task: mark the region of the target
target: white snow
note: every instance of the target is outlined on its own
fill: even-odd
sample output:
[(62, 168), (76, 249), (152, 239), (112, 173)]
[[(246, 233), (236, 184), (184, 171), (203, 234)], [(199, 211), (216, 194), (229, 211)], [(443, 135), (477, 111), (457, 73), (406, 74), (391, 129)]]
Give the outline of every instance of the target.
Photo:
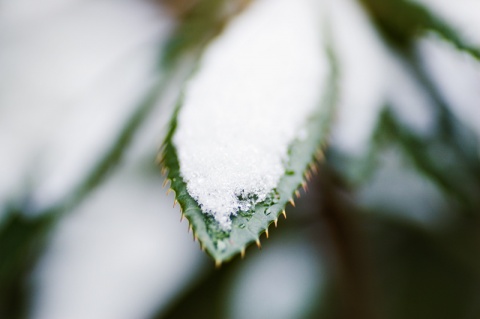
[(327, 69), (327, 65), (322, 38), (322, 26), (318, 15), (321, 9), (310, 0), (260, 0), (252, 3), (250, 7), (233, 21), (225, 31), (211, 44), (202, 57), (199, 69), (185, 88), (183, 105), (178, 116), (178, 126), (173, 141), (177, 149), (181, 173), (190, 195), (198, 201), (203, 212), (212, 215), (224, 230), (231, 229), (231, 216), (240, 210), (247, 210), (256, 203), (262, 201), (277, 185), (283, 173), (289, 145), (293, 142), (307, 118), (318, 107)]
[(412, 73), (408, 65), (402, 60), (397, 58), (392, 54), (388, 67), (388, 71), (391, 77), (390, 81), (387, 82), (388, 103), (398, 120), (415, 133), (421, 136), (427, 136), (432, 133), (435, 127), (435, 106), (430, 96), (423, 90), (422, 86)]
[(201, 252), (189, 236), (185, 236), (187, 224), (178, 222), (177, 215), (171, 204), (174, 198), (158, 196), (161, 190), (161, 177), (154, 174), (142, 174), (143, 165), (138, 161), (126, 163), (81, 205), (64, 218), (52, 234), (49, 248), (36, 269), (34, 279), (36, 292), (33, 298), (31, 319), (115, 319), (152, 318), (154, 313), (167, 308), (170, 302), (203, 268)]
[(0, 153), (4, 154), (0, 168), (0, 203), (22, 199), (28, 194), (33, 206), (32, 213), (36, 213), (59, 202), (79, 184), (112, 144), (127, 120), (136, 109), (154, 79), (160, 46), (167, 39), (173, 26), (173, 20), (163, 11), (147, 1), (129, 0), (124, 1), (108, 0), (104, 1), (50, 0), (38, 2), (21, 0), (10, 2), (0, 9), (0, 115)]
[(466, 53), (458, 51), (454, 46), (436, 36), (430, 35), (420, 40), (417, 45), (417, 49), (424, 68), (446, 100), (454, 113), (480, 137), (480, 114), (479, 110), (480, 92), (480, 65), (476, 60)]
[(438, 16), (459, 32), (460, 35), (469, 43), (478, 47), (480, 44), (480, 1), (476, 0), (458, 0), (454, 1), (448, 0), (410, 0), (412, 1), (424, 5), (430, 9), (434, 14)]
[(370, 142), (381, 110), (385, 103), (387, 86), (389, 76), (387, 72), (389, 52), (381, 42), (377, 33), (359, 4), (351, 0), (328, 0), (331, 17), (331, 27), (340, 67), (340, 95), (337, 118), (332, 131), (331, 145), (344, 154), (356, 157), (361, 157), (368, 151)]

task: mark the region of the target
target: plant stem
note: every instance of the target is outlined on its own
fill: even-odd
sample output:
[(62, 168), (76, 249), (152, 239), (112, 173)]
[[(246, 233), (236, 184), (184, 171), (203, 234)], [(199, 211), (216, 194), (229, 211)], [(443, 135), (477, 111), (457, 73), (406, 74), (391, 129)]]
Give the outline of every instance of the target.
[(374, 306), (372, 278), (367, 260), (367, 252), (359, 222), (359, 216), (355, 214), (354, 209), (349, 205), (344, 186), (340, 184), (340, 180), (336, 177), (331, 169), (324, 165), (320, 170), (322, 175), (316, 180), (319, 185), (321, 201), (318, 218), (321, 220), (322, 230), (320, 245), (329, 263), (334, 278), (339, 300), (339, 312), (340, 318), (372, 319), (380, 318), (377, 310)]

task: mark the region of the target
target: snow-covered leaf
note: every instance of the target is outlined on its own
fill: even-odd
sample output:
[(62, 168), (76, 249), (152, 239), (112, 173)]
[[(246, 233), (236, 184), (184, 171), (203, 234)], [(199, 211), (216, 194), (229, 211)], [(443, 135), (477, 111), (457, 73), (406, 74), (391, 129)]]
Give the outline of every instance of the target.
[(243, 252), (249, 243), (258, 242), (260, 234), (268, 230), (269, 225), (277, 220), (304, 182), (315, 156), (321, 157), (320, 146), (326, 142), (335, 104), (337, 77), (333, 54), (323, 34), (319, 8), (311, 0), (260, 0), (252, 4), (240, 15), (208, 46), (199, 62), (197, 70), (185, 87), (163, 148), (161, 162), (182, 209), (202, 247), (219, 263)]

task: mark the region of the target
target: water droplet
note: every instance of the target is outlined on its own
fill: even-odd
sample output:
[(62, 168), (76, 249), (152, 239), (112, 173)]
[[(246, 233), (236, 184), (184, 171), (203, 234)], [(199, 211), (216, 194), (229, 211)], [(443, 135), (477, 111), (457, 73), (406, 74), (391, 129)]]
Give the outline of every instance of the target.
[(265, 215), (267, 216), (271, 214), (271, 209), (270, 208), (266, 208), (264, 212)]
[(239, 225), (239, 228), (243, 229), (247, 226), (246, 225), (242, 223), (242, 224)]

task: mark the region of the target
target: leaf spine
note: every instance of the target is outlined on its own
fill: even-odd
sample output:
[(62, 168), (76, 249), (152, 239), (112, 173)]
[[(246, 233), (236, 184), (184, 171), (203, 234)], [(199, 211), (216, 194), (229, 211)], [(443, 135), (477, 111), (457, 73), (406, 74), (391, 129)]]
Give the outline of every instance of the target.
[(167, 178), (168, 179), (165, 179), (162, 185), (162, 188), (164, 188), (167, 184), (168, 183), (171, 181)]
[(308, 186), (306, 182), (304, 182), (306, 181), (302, 182), (302, 187), (304, 191), (304, 192), (308, 192)]
[(312, 176), (310, 172), (310, 171), (307, 170), (305, 173), (305, 176), (306, 180), (310, 182), (312, 178)]
[(292, 197), (289, 201), (290, 204), (294, 207), (295, 207), (295, 203)]
[(157, 165), (161, 164), (164, 160), (164, 155), (162, 151), (161, 154), (160, 152), (156, 158), (156, 163)]

